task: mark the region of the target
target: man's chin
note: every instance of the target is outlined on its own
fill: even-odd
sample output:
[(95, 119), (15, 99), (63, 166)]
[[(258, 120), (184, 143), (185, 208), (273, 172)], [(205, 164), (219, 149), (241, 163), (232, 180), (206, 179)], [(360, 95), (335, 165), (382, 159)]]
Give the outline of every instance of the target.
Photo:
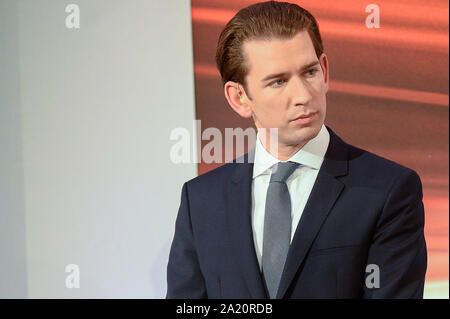
[(320, 126), (319, 128), (315, 127), (305, 127), (303, 128), (294, 130), (294, 131), (287, 132), (284, 134), (279, 136), (279, 142), (285, 145), (292, 145), (292, 146), (301, 144), (305, 144), (310, 140), (317, 136), (320, 131)]

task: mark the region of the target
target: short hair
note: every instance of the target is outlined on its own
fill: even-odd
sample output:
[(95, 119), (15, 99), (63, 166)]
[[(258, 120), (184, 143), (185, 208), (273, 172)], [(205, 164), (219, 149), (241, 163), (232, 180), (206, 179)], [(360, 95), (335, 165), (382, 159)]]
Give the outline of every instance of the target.
[(243, 45), (245, 41), (254, 40), (269, 40), (273, 38), (289, 39), (295, 36), (298, 32), (306, 30), (311, 38), (318, 59), (323, 52), (323, 45), (317, 21), (307, 10), (295, 4), (284, 2), (269, 1), (254, 4), (240, 10), (226, 25), (219, 36), (216, 54), (216, 63), (222, 79), (223, 85), (228, 81), (233, 81), (242, 84), (246, 89), (246, 83), (245, 79), (248, 73), (248, 67), (245, 62), (245, 58), (243, 50)]

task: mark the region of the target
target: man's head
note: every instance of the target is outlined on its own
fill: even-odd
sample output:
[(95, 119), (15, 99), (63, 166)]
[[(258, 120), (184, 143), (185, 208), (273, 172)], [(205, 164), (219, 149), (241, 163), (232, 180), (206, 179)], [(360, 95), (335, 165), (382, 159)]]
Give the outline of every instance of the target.
[[(301, 147), (309, 140), (317, 135), (325, 119), (326, 111), (326, 101), (325, 96), (328, 89), (328, 62), (323, 50), (322, 42), (317, 23), (310, 13), (297, 5), (270, 1), (252, 5), (239, 11), (225, 27), (219, 38), (216, 56), (217, 65), (222, 77), (226, 97), (231, 107), (242, 117), (253, 117), (257, 128), (278, 128), (278, 137), (279, 147)], [(311, 121), (293, 120), (308, 113), (316, 113)]]

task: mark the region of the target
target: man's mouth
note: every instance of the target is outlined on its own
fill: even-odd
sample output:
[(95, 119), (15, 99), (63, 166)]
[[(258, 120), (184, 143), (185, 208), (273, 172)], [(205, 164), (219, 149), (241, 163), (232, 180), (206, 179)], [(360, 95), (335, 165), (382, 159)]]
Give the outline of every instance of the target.
[(317, 113), (318, 112), (309, 112), (311, 113), (306, 113), (301, 115), (290, 121), (303, 124), (306, 124), (312, 121), (315, 117)]

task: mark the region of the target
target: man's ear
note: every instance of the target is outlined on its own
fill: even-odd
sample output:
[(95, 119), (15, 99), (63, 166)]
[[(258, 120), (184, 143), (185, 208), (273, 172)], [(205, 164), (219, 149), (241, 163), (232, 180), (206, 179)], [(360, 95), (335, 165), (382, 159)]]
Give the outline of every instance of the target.
[(227, 100), (231, 108), (242, 117), (247, 118), (251, 117), (253, 112), (249, 105), (247, 96), (242, 86), (237, 83), (238, 82), (229, 81), (225, 83), (224, 89), (224, 93)]
[(322, 53), (322, 54), (319, 59), (321, 67), (323, 72), (325, 87), (325, 92), (327, 92), (329, 88), (329, 65), (327, 57), (325, 53)]

